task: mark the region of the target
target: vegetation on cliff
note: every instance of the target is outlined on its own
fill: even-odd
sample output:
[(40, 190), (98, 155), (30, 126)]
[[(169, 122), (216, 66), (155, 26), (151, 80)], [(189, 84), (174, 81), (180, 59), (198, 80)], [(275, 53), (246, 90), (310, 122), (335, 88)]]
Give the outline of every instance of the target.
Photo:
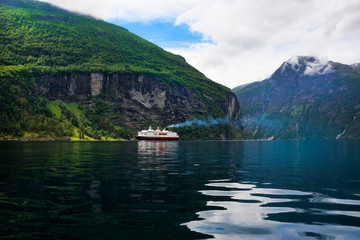
[(209, 126), (199, 126), (195, 125), (189, 126), (185, 126), (177, 128), (169, 128), (173, 131), (177, 132), (181, 136), (181, 140), (190, 140), (194, 139), (201, 140), (227, 140), (225, 139), (239, 140), (244, 139), (244, 135), (242, 129), (238, 128), (233, 124), (216, 124)]
[(29, 132), (39, 134), (45, 138), (67, 139), (71, 137), (95, 138), (99, 139), (108, 138), (132, 138), (134, 133), (114, 124), (107, 112), (102, 112), (107, 103), (100, 95), (87, 104), (79, 103), (75, 107), (69, 103), (50, 102), (47, 98), (41, 98), (34, 88), (40, 76), (55, 76), (61, 74), (88, 74), (93, 73), (146, 75), (167, 86), (180, 86), (195, 92), (204, 105), (208, 115), (223, 117), (228, 113), (223, 107), (228, 100), (226, 96), (232, 94), (230, 90), (210, 80), (197, 70), (188, 64), (183, 57), (167, 52), (155, 45), (142, 39), (123, 28), (91, 17), (74, 14), (46, 3), (29, 0), (0, 0), (0, 70), (0, 116), (1, 120), (0, 133), (2, 137), (20, 137)]

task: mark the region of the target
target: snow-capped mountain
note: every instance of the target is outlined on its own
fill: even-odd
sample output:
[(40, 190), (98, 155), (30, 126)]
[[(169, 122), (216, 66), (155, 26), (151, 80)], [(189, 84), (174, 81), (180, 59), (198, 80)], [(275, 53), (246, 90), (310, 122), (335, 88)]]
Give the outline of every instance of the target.
[(335, 138), (339, 135), (343, 138), (360, 138), (360, 64), (347, 65), (314, 57), (298, 56), (285, 61), (270, 78), (244, 86), (240, 86), (233, 89), (237, 96), (243, 111), (243, 118), (248, 138), (264, 138), (272, 136), (279, 138)]
[(284, 72), (288, 70), (289, 68), (296, 72), (297, 72), (304, 75), (305, 76), (312, 76), (328, 74), (333, 72), (331, 62), (325, 59), (321, 59), (313, 57), (306, 57), (296, 56), (283, 63), (281, 67), (281, 71)]

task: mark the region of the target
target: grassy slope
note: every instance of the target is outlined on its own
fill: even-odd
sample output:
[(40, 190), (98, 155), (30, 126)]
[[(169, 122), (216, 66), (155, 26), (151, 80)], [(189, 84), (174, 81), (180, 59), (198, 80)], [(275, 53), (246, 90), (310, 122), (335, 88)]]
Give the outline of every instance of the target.
[[(164, 76), (167, 82), (175, 82), (202, 93), (207, 92), (215, 97), (223, 97), (217, 94), (219, 88), (226, 92), (228, 89), (210, 80), (190, 65), (180, 56), (172, 54), (141, 38), (129, 32), (124, 28), (85, 16), (80, 16), (58, 10), (47, 4), (23, 0), (24, 5), (32, 8), (23, 8), (1, 4), (0, 8), (1, 36), (0, 46), (3, 50), (0, 54), (0, 66), (6, 69), (12, 65), (24, 65), (28, 68), (34, 68), (46, 72), (128, 72), (140, 72)], [(17, 2), (17, 0), (13, 0), (12, 3)]]
[[(88, 133), (93, 138), (120, 136), (127, 138), (132, 134), (106, 122), (96, 112), (76, 106), (68, 105), (59, 112), (59, 103), (49, 103), (35, 96), (29, 96), (37, 76), (44, 74), (55, 74), (63, 72), (86, 73), (92, 72), (125, 73), (141, 73), (156, 76), (158, 80), (165, 84), (177, 84), (188, 88), (196, 92), (210, 110), (209, 114), (215, 115), (224, 115), (224, 110), (213, 102), (223, 103), (227, 100), (224, 94), (231, 94), (230, 90), (208, 79), (201, 73), (190, 65), (180, 56), (167, 52), (153, 44), (131, 33), (124, 28), (85, 16), (74, 14), (45, 3), (28, 0), (0, 0), (0, 65), (0, 116), (3, 124), (0, 128), (0, 136), (20, 136), (29, 131), (38, 132), (37, 126), (28, 126), (27, 122), (34, 121), (41, 117), (52, 123), (41, 127), (45, 129), (40, 135), (46, 138), (61, 138), (78, 137), (79, 133), (78, 129), (82, 127), (82, 135)], [(69, 115), (75, 115), (79, 122), (84, 122), (84, 126), (75, 126), (76, 121)], [(54, 124), (63, 125), (64, 129), (54, 130)], [(65, 128), (72, 129), (72, 133), (65, 133)], [(214, 100), (209, 100), (206, 96), (210, 96)], [(66, 117), (63, 112), (69, 112)]]

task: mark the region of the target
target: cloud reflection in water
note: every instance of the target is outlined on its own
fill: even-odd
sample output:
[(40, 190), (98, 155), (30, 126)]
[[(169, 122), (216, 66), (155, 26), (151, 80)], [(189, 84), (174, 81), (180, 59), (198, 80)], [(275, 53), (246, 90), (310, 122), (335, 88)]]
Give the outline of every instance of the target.
[(348, 207), (359, 205), (360, 201), (343, 199), (334, 199), (317, 193), (305, 192), (294, 190), (266, 188), (258, 188), (256, 184), (247, 184), (228, 182), (217, 182), (219, 181), (206, 184), (209, 189), (200, 191), (203, 195), (214, 197), (215, 201), (208, 201), (206, 206), (213, 207), (217, 210), (202, 211), (197, 213), (201, 220), (193, 221), (183, 224), (193, 231), (211, 235), (216, 239), (226, 240), (249, 239), (340, 239), (337, 236), (341, 235), (341, 239), (359, 239), (360, 235), (355, 223), (344, 226), (339, 225), (335, 222), (331, 222), (331, 218), (349, 218), (360, 217), (357, 211), (343, 210), (329, 210), (332, 209), (345, 209)]

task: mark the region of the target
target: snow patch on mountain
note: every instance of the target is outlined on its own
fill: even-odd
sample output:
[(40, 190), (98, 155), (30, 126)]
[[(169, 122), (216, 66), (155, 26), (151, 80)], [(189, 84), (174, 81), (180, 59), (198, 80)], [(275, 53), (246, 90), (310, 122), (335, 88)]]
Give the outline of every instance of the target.
[(329, 74), (333, 72), (332, 66), (331, 65), (327, 59), (312, 57), (293, 56), (283, 64), (282, 69), (281, 67), (281, 72), (284, 72), (285, 70), (290, 68), (292, 70), (296, 72), (303, 71), (302, 75), (307, 76), (316, 76), (320, 75)]
[(282, 73), (288, 68), (290, 68), (294, 71), (298, 72), (300, 69), (299, 58), (296, 56), (292, 56), (291, 58), (282, 65), (281, 71)]
[(306, 62), (306, 68), (304, 72), (304, 75), (314, 76), (321, 75), (329, 74), (333, 72), (332, 66), (331, 65), (328, 60), (320, 59), (315, 59), (315, 61), (311, 62)]

